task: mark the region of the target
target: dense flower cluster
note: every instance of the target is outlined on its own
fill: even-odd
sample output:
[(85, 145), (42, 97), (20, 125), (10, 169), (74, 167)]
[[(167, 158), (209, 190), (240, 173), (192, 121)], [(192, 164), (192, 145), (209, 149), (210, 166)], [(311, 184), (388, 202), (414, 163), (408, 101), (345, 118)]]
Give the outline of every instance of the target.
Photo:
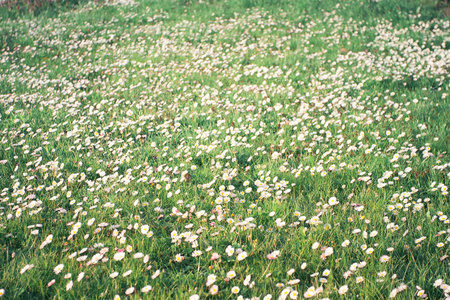
[(350, 3), (323, 11), (320, 19), (283, 11), (274, 14), (262, 9), (250, 9), (243, 13), (197, 20), (185, 15), (174, 21), (166, 11), (144, 8), (133, 1), (108, 1), (106, 7), (118, 13), (114, 16), (97, 19), (89, 14), (104, 8), (93, 2), (51, 20), (0, 20), (0, 26), (11, 32), (18, 44), (3, 46), (0, 56), (0, 240), (2, 245), (0, 295), (12, 296), (18, 285), (40, 278), (46, 282), (34, 288), (45, 298), (89, 292), (92, 297), (144, 297), (152, 292), (155, 299), (202, 299), (208, 296), (237, 299), (274, 299), (327, 298), (343, 295), (367, 298), (421, 297), (450, 298), (448, 267), (450, 161), (448, 157), (448, 123), (440, 130), (434, 120), (448, 116), (450, 49), (450, 22), (443, 20), (421, 21), (418, 12), (400, 16), (409, 22), (403, 27), (387, 19), (358, 21), (340, 14)]

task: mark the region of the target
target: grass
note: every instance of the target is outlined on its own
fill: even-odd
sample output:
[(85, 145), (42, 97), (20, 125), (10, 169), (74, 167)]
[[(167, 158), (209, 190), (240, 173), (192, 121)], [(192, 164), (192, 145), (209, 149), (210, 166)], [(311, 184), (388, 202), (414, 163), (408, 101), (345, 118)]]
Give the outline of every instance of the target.
[(449, 292), (448, 260), (449, 250), (449, 92), (450, 38), (443, 4), (431, 1), (274, 1), (242, 0), (214, 1), (145, 1), (83, 2), (26, 12), (0, 7), (0, 259), (0, 295), (7, 299), (272, 299), (445, 298)]

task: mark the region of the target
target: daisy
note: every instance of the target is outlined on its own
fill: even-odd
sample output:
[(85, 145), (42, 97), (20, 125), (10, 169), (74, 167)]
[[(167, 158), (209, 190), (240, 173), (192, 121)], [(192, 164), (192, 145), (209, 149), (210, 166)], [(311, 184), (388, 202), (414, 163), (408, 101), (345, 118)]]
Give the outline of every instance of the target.
[(333, 254), (334, 252), (333, 248), (332, 247), (328, 247), (327, 249), (326, 247), (324, 254), (325, 256), (329, 256)]
[(298, 293), (299, 295), (298, 291), (295, 290), (290, 293), (289, 297), (294, 300), (297, 299), (298, 299)]
[(208, 287), (214, 284), (217, 279), (216, 275), (212, 274), (210, 274), (209, 276), (208, 274), (206, 285)]
[(280, 296), (281, 298), (282, 296), (284, 300), (289, 294), (290, 294), (291, 290), (290, 288), (286, 288), (282, 290)]
[(66, 286), (66, 291), (68, 291), (72, 289), (73, 285), (73, 281), (72, 280), (68, 282)]
[(180, 255), (182, 254), (177, 254), (175, 257), (174, 261), (178, 262), (179, 263), (183, 261), (184, 260), (184, 256)]
[(140, 229), (142, 234), (147, 235), (149, 231), (149, 225), (142, 225)]
[(27, 265), (20, 270), (20, 274), (22, 274), (31, 269), (35, 267), (34, 266), (32, 263), (31, 265)]
[(337, 201), (336, 197), (331, 197), (328, 202), (329, 205), (332, 206), (339, 204), (339, 201)]
[(366, 254), (372, 254), (374, 250), (371, 246), (370, 249), (369, 247), (366, 251)]
[(246, 287), (247, 286), (250, 284), (251, 276), (252, 275), (247, 275), (243, 283)]
[(342, 295), (346, 294), (348, 291), (348, 286), (346, 285), (342, 286), (341, 286), (338, 291), (339, 294)]
[(46, 285), (49, 287), (51, 287), (56, 281), (57, 280), (53, 279)]
[(216, 295), (217, 294), (219, 290), (217, 285), (212, 285), (214, 286), (211, 286), (210, 290), (210, 294), (212, 295)]
[(311, 298), (315, 296), (316, 296), (317, 293), (316, 292), (314, 287), (310, 287), (303, 295), (305, 298)]
[(232, 279), (236, 277), (236, 272), (232, 270), (233, 271), (229, 271), (226, 275), (227, 278)]
[(133, 287), (131, 287), (129, 288), (125, 291), (126, 296), (127, 295), (128, 295), (132, 294), (135, 290), (135, 288)]
[(46, 244), (47, 242), (47, 244), (52, 242), (53, 238), (53, 235), (51, 234), (49, 235), (48, 235), (45, 241)]
[(380, 262), (383, 263), (387, 263), (389, 261), (390, 257), (386, 255), (384, 255), (380, 257)]
[(268, 254), (267, 257), (270, 260), (276, 259), (278, 256), (279, 254), (280, 256), (280, 252), (281, 251), (277, 250), (273, 252)]
[(125, 252), (119, 252), (115, 254), (113, 258), (114, 258), (114, 260), (118, 261), (122, 260), (125, 256)]
[(242, 252), (237, 256), (237, 260), (240, 261), (241, 261), (248, 257), (248, 256), (247, 252), (244, 251)]
[(61, 273), (62, 269), (63, 271), (64, 265), (65, 264), (60, 264), (58, 265), (54, 268), (54, 272), (56, 275), (60, 273)]
[(156, 270), (154, 274), (153, 272), (152, 279), (154, 279), (159, 276), (160, 273), (161, 275), (161, 271), (160, 270)]
[(218, 253), (214, 252), (211, 257), (210, 259), (211, 261), (216, 260), (220, 258), (220, 255)]

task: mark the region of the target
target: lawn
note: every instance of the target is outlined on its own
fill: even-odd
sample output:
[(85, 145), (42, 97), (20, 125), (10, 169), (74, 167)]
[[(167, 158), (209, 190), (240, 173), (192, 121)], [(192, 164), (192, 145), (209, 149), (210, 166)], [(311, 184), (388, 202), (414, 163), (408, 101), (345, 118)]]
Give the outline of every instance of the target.
[(450, 212), (448, 187), (450, 183), (450, 20), (440, 1), (366, 0), (333, 1), (329, 0), (208, 0), (188, 1), (125, 0), (85, 1), (75, 5), (53, 5), (34, 14), (0, 6), (0, 298), (5, 299), (314, 299), (450, 299)]

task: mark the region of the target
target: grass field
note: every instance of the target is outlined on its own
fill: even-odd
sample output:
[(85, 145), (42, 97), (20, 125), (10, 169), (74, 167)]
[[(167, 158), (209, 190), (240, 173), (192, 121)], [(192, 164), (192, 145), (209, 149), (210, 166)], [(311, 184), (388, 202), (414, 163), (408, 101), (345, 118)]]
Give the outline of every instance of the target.
[(242, 0), (190, 1), (111, 0), (106, 2), (83, 2), (73, 9), (45, 10), (35, 15), (0, 8), (0, 296), (4, 299), (200, 299), (450, 299), (450, 212), (448, 188), (450, 181), (450, 20), (437, 6), (439, 1), (361, 0), (336, 1), (324, 0), (284, 1)]

